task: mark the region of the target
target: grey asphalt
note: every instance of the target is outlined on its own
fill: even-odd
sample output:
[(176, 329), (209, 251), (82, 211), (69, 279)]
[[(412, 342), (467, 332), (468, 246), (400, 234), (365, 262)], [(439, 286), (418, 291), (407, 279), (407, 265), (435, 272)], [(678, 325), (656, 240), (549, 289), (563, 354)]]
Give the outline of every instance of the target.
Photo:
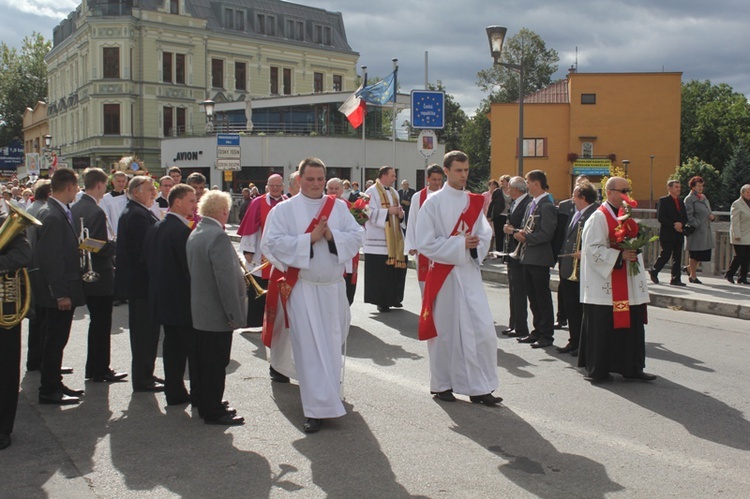
[[(127, 497), (552, 497), (749, 497), (750, 427), (750, 389), (746, 380), (750, 340), (746, 320), (652, 306), (647, 334), (647, 370), (660, 378), (651, 384), (621, 380), (594, 386), (583, 380), (574, 358), (548, 349), (535, 350), (498, 334), (498, 369), (503, 406), (491, 408), (471, 404), (464, 397), (452, 404), (438, 402), (429, 396), (427, 346), (415, 338), (420, 297), (414, 271), (409, 271), (404, 308), (383, 315), (362, 301), (361, 285), (352, 312), (353, 320), (348, 344), (344, 390), (348, 415), (327, 423), (319, 434), (305, 435), (297, 385), (272, 384), (258, 333), (235, 333), (225, 395), (248, 421), (244, 427), (222, 428), (203, 424), (189, 407), (166, 408), (163, 394), (133, 394), (129, 383), (99, 384), (83, 382), (87, 322), (85, 307), (78, 310), (64, 362), (77, 370), (65, 378), (68, 386), (87, 389), (82, 405), (70, 407), (39, 406), (37, 402), (38, 373), (24, 373), (14, 445), (0, 453), (0, 497), (122, 498)], [(130, 358), (125, 307), (116, 307), (112, 367), (128, 370)], [(485, 283), (498, 331), (508, 322), (508, 289), (503, 283)], [(556, 345), (565, 345), (567, 331), (557, 331)]]

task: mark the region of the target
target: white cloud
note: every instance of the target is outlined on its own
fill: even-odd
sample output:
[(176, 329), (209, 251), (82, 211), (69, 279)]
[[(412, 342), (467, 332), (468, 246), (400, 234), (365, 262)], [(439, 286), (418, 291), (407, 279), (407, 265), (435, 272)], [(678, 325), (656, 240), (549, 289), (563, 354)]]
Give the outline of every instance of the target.
[(66, 16), (78, 6), (80, 2), (73, 0), (0, 0), (0, 8), (4, 11), (9, 11), (14, 10), (29, 14), (50, 18), (58, 21)]

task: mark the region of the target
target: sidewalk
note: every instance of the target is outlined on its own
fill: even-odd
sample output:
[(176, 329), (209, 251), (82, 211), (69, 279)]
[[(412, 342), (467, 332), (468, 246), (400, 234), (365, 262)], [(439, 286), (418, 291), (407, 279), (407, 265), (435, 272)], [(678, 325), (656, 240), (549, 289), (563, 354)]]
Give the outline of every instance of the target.
[[(649, 279), (649, 289), (652, 306), (744, 319), (750, 319), (750, 286), (731, 284), (722, 277), (705, 275), (698, 273), (698, 277), (704, 284), (690, 284), (687, 280), (687, 276), (683, 276), (687, 287), (677, 287), (669, 285), (670, 276), (667, 268), (660, 275), (660, 284), (654, 284)], [(483, 279), (488, 282), (498, 283), (507, 285), (508, 279), (505, 266), (497, 260), (488, 260), (483, 261), (482, 268)], [(552, 269), (550, 286), (553, 291), (557, 291), (559, 280), (557, 269)], [(236, 234), (237, 224), (229, 224), (226, 229), (233, 241), (238, 242), (240, 238)], [(410, 260), (411, 267), (414, 262)]]

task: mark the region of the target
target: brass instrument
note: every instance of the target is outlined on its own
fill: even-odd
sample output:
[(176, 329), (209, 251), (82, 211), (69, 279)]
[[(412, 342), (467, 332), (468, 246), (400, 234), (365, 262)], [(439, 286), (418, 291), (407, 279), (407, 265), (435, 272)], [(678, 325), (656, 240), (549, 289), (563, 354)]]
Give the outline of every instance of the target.
[[(239, 262), (244, 274), (244, 277), (247, 289), (254, 289), (255, 295), (255, 299), (259, 299), (268, 292), (262, 288), (254, 278), (251, 272), (247, 268), (243, 261), (243, 257), (241, 255), (239, 258)], [(270, 262), (266, 262), (258, 268), (252, 270), (257, 270), (262, 269), (271, 264)]]
[[(522, 231), (527, 234), (533, 232), (536, 222), (536, 218), (531, 212), (525, 222), (524, 229), (523, 227)], [(519, 242), (519, 243), (514, 251), (508, 256), (514, 259), (521, 259), (524, 254), (526, 246), (526, 242)]]
[(92, 283), (97, 281), (100, 279), (100, 275), (93, 270), (92, 263), (91, 252), (85, 249), (84, 245), (87, 238), (89, 238), (89, 231), (84, 224), (84, 218), (80, 216), (80, 222), (81, 230), (79, 236), (79, 245), (81, 254), (80, 259), (80, 265), (82, 269), (88, 269), (82, 276), (83, 281), (87, 283)]
[[(19, 324), (28, 313), (31, 303), (31, 287), (27, 269), (22, 268), (12, 272), (0, 274), (0, 327), (9, 329)], [(41, 226), (41, 222), (21, 209), (10, 203), (6, 203), (8, 210), (8, 216), (0, 229), (0, 251), (4, 248), (29, 226)]]
[[(583, 228), (581, 222), (579, 220), (578, 225), (576, 240), (573, 255), (581, 251), (581, 247), (582, 230)], [(574, 260), (573, 265), (573, 269), (570, 276), (568, 278), (569, 281), (573, 281), (575, 282), (579, 281), (578, 275), (580, 258), (576, 258), (573, 256)]]

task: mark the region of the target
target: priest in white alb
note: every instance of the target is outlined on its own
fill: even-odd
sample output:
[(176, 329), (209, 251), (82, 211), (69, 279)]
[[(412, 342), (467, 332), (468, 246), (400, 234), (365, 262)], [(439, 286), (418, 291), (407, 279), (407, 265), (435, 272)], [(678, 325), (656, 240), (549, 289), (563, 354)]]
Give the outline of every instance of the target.
[[(340, 395), (342, 379), (342, 349), (348, 333), (351, 317), (343, 278), (345, 265), (359, 251), (363, 237), (363, 229), (355, 220), (344, 203), (338, 202), (334, 196), (323, 196), (326, 169), (322, 161), (316, 158), (306, 158), (299, 167), (301, 194), (279, 204), (270, 212), (260, 248), (276, 269), (283, 269), (283, 278), (269, 280), (266, 314), (266, 325), (273, 324), (273, 314), (284, 314), (288, 323), (297, 377), (305, 416), (304, 431), (310, 433), (319, 431), (323, 419), (341, 417), (346, 413)], [(276, 296), (280, 297), (281, 310), (270, 310), (268, 304), (277, 303)]]
[(421, 208), (417, 223), (417, 250), (432, 261), (426, 280), (419, 326), (419, 339), (428, 341), (430, 372), (430, 391), (439, 399), (446, 402), (456, 401), (454, 393), (468, 395), (472, 403), (495, 405), (503, 400), (491, 394), (498, 387), (497, 364), (497, 341), (493, 319), (481, 276), (480, 265), (489, 248), (492, 232), (488, 222), (482, 214), (483, 196), (465, 192), (469, 169), (468, 157), (462, 151), (451, 151), (444, 156), (443, 167), (447, 182), (440, 192), (427, 199)]

